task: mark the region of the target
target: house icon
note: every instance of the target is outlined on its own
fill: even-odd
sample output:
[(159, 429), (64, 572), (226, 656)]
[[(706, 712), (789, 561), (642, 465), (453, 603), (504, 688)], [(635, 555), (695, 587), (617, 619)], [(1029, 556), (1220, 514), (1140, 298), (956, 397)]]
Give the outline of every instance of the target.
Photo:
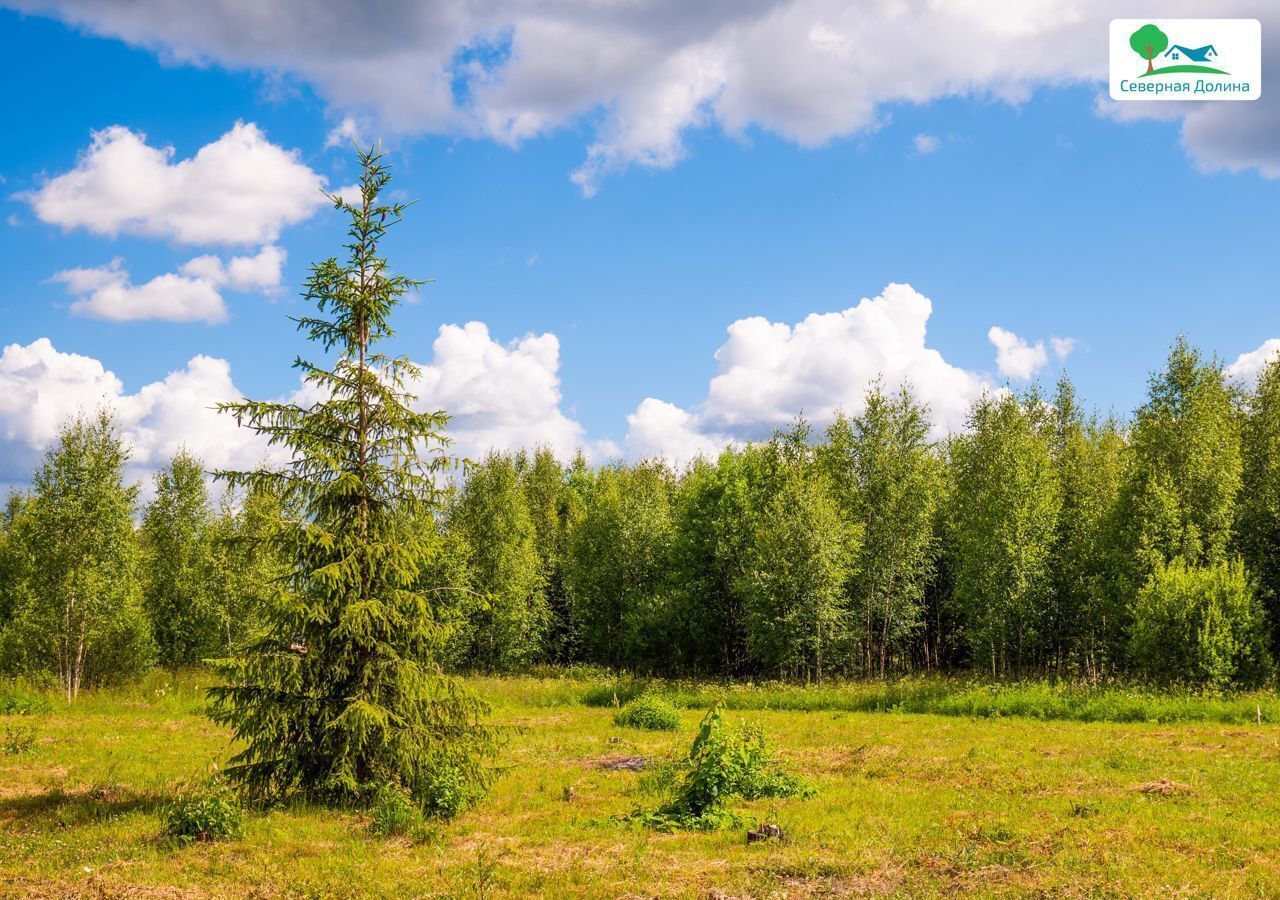
[(1197, 48), (1190, 48), (1180, 45), (1175, 45), (1163, 55), (1167, 58), (1178, 60), (1185, 56), (1189, 60), (1201, 63), (1206, 62), (1219, 55), (1213, 45), (1208, 45)]

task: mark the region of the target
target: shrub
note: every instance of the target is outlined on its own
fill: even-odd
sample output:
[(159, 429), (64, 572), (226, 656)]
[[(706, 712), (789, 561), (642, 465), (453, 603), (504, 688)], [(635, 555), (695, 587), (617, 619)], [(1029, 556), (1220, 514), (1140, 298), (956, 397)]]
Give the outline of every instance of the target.
[(421, 796), (425, 813), (434, 818), (452, 820), (479, 801), (484, 796), (484, 785), (467, 778), (465, 772), (456, 765), (442, 764), (432, 768), (422, 786)]
[(1223, 689), (1233, 685), (1254, 686), (1265, 680), (1272, 666), (1267, 650), (1262, 610), (1243, 564), (1237, 561), (1206, 567), (1193, 567), (1178, 559), (1156, 570), (1137, 596), (1129, 649), (1132, 661), (1139, 671), (1159, 682), (1184, 683), (1211, 689)]
[(815, 791), (807, 782), (778, 770), (759, 727), (745, 724), (736, 728), (726, 725), (721, 707), (718, 703), (704, 718), (676, 784), (676, 796), (654, 813), (642, 814), (640, 819), (652, 827), (667, 830), (674, 828), (713, 829), (737, 822), (738, 818), (726, 805), (734, 797), (748, 800), (771, 797), (811, 796)]
[(183, 788), (163, 809), (166, 833), (180, 844), (187, 844), (196, 841), (206, 842), (237, 837), (242, 833), (244, 815), (239, 799), (232, 789), (223, 782), (215, 781), (205, 784)]
[(25, 753), (33, 749), (36, 742), (36, 735), (33, 727), (22, 725), (5, 725), (3, 736), (0, 740), (0, 747), (6, 755), (17, 755)]
[(39, 694), (22, 690), (16, 687), (0, 689), (0, 715), (29, 715), (47, 712), (50, 706), (49, 701)]
[(646, 694), (626, 705), (615, 714), (614, 721), (616, 725), (646, 730), (667, 731), (677, 730), (682, 720), (677, 709), (666, 701), (652, 695)]

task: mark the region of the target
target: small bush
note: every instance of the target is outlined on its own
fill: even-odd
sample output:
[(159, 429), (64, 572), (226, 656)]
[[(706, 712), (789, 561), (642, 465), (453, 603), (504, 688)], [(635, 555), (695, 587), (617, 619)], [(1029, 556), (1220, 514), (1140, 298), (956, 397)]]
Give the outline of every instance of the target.
[(244, 814), (239, 799), (232, 789), (223, 782), (216, 781), (206, 784), (183, 788), (163, 810), (166, 833), (180, 844), (187, 844), (196, 841), (206, 842), (238, 837), (242, 833)]
[(47, 712), (50, 705), (47, 699), (35, 693), (21, 690), (15, 687), (0, 689), (0, 715), (30, 715)]
[(677, 730), (681, 723), (680, 713), (671, 704), (651, 694), (645, 694), (626, 705), (615, 714), (614, 721), (616, 725), (646, 730), (665, 731)]
[(0, 740), (0, 747), (6, 755), (18, 755), (28, 752), (34, 748), (36, 741), (36, 735), (33, 727), (22, 725), (5, 725), (3, 736)]
[(758, 727), (744, 724), (736, 729), (725, 724), (721, 706), (717, 704), (704, 718), (676, 784), (676, 795), (655, 812), (639, 815), (644, 824), (663, 830), (678, 828), (709, 830), (736, 823), (739, 818), (726, 805), (734, 797), (749, 800), (770, 797), (812, 796), (814, 789), (803, 780), (780, 771), (767, 747), (763, 733)]
[(423, 811), (406, 790), (398, 786), (387, 785), (378, 791), (371, 806), (371, 831), (380, 836), (407, 835), (417, 831), (423, 824)]
[(479, 801), (484, 796), (484, 786), (467, 778), (463, 771), (453, 765), (445, 764), (434, 767), (422, 787), (421, 796), (425, 813), (434, 818), (452, 820)]
[(1156, 570), (1137, 596), (1129, 650), (1136, 668), (1163, 683), (1181, 683), (1218, 690), (1236, 685), (1256, 686), (1266, 679), (1272, 665), (1266, 647), (1263, 613), (1242, 563), (1235, 562), (1200, 568), (1176, 560)]

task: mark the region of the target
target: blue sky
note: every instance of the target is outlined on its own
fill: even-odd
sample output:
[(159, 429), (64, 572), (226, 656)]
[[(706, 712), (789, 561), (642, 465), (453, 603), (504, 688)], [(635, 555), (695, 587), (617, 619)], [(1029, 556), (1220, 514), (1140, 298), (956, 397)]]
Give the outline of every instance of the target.
[[(431, 120), (406, 125), (404, 112), (351, 104), (329, 76), (215, 47), (194, 62), (185, 37), (137, 36), (125, 25), (94, 20), (69, 1), (33, 16), (0, 9), (0, 115), (12, 130), (0, 147), (1, 228), (0, 347), (48, 340), (56, 352), (92, 358), (120, 379), (119, 396), (130, 397), (201, 355), (225, 361), (236, 390), (255, 397), (285, 395), (298, 385), (287, 363), (303, 348), (288, 321), (309, 262), (337, 251), (342, 222), (321, 208), (264, 242), (184, 241), (164, 232), (104, 234), (42, 220), (34, 195), (86, 158), (93, 132), (120, 125), (184, 161), (243, 122), (336, 189), (355, 175), (349, 146), (326, 147), (326, 137), (347, 116), (362, 137), (383, 136), (399, 193), (419, 200), (385, 248), (397, 270), (435, 280), (400, 315), (396, 349), (429, 366), (441, 325), (483, 322), (498, 355), (526, 335), (555, 335), (559, 358), (544, 365), (558, 424), (531, 422), (468, 389), (479, 382), (440, 373), (437, 398), (467, 411), (470, 447), (547, 439), (587, 444), (600, 456), (661, 450), (663, 438), (636, 440), (627, 421), (647, 397), (660, 399), (688, 417), (679, 427), (713, 442), (766, 432), (782, 404), (856, 407), (860, 374), (832, 372), (843, 354), (868, 353), (866, 344), (817, 330), (813, 348), (788, 345), (793, 359), (752, 370), (749, 341), (728, 354), (745, 372), (733, 398), (709, 391), (730, 324), (754, 316), (791, 326), (813, 313), (839, 313), (902, 282), (932, 301), (924, 344), (975, 385), (1026, 384), (1027, 365), (999, 366), (988, 330), (996, 325), (1045, 350), (1030, 377), (1051, 381), (1060, 366), (1049, 339), (1074, 340), (1064, 364), (1090, 403), (1128, 413), (1141, 400), (1146, 380), (1179, 330), (1229, 363), (1280, 335), (1279, 163), (1187, 139), (1189, 116), (1119, 115), (1098, 98), (1106, 88), (1092, 73), (1027, 72), (1015, 81), (912, 100), (870, 96), (871, 122), (835, 124), (816, 141), (772, 112), (747, 117), (718, 109), (675, 127), (679, 150), (627, 143), (585, 193), (571, 178), (591, 146), (607, 143), (629, 98), (627, 83), (613, 86), (616, 97), (519, 137)], [(238, 290), (219, 283), (227, 321), (111, 320), (74, 312), (63, 271), (104, 267), (118, 257), (135, 287), (200, 255), (251, 256), (268, 243), (288, 253), (277, 287)], [(0, 409), (0, 433), (17, 470), (49, 436), (24, 406), (62, 407), (56, 362), (20, 367), (15, 353), (4, 378), (25, 409)], [(153, 410), (124, 417), (141, 440), (181, 441), (172, 417)], [(753, 391), (793, 376), (797, 382), (754, 420), (747, 412)], [(1099, 29), (1070, 32), (1090, 57), (1106, 51), (1104, 19)], [(502, 396), (505, 378), (527, 381), (518, 367), (487, 373), (470, 373)], [(1239, 121), (1275, 115), (1265, 99), (1232, 111)], [(903, 371), (913, 382), (933, 376), (907, 362)], [(834, 363), (805, 367), (809, 354), (829, 353)], [(672, 437), (674, 457), (690, 445), (687, 433)]]

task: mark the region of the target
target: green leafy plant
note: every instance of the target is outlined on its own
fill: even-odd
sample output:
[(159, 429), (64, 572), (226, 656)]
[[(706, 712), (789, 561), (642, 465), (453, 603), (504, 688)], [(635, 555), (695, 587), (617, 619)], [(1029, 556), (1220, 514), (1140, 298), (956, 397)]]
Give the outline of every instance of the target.
[(737, 823), (739, 818), (727, 805), (732, 798), (751, 800), (767, 797), (811, 796), (815, 789), (802, 779), (779, 770), (759, 726), (745, 724), (735, 727), (726, 724), (721, 707), (718, 703), (704, 718), (677, 780), (675, 795), (655, 812), (639, 814), (638, 818), (646, 825), (662, 830), (683, 829), (711, 830)]
[(211, 782), (182, 788), (162, 810), (166, 833), (179, 844), (187, 844), (198, 841), (207, 842), (238, 837), (243, 831), (244, 812), (237, 795), (224, 781), (216, 780)]
[(616, 725), (646, 730), (673, 731), (679, 728), (681, 721), (680, 712), (667, 701), (653, 695), (646, 694), (627, 704), (615, 714), (614, 719)]
[(34, 748), (36, 741), (36, 735), (33, 727), (24, 725), (5, 725), (3, 737), (0, 741), (0, 747), (6, 755), (18, 755), (28, 752)]

